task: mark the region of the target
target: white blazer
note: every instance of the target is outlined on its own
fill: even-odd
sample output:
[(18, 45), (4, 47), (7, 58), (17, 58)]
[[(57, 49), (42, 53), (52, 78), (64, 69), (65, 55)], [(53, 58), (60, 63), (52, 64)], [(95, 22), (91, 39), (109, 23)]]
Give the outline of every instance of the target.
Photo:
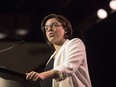
[[(52, 82), (53, 87), (92, 87), (89, 74), (87, 62), (86, 56), (86, 52), (85, 47), (82, 41), (78, 38), (73, 38), (75, 39), (69, 40), (67, 39), (62, 46), (56, 56), (54, 62), (54, 68), (52, 69), (57, 70), (58, 70), (60, 75), (60, 77), (58, 78), (53, 79), (53, 84)], [(53, 57), (55, 53), (55, 51), (51, 57), (48, 62), (53, 58)]]

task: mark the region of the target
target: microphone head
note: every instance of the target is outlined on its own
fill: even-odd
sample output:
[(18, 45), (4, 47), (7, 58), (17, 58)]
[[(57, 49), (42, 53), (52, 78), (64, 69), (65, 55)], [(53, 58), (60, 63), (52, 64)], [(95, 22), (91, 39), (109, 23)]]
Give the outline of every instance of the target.
[(18, 45), (23, 45), (25, 42), (25, 40), (21, 40), (23, 41), (20, 41)]

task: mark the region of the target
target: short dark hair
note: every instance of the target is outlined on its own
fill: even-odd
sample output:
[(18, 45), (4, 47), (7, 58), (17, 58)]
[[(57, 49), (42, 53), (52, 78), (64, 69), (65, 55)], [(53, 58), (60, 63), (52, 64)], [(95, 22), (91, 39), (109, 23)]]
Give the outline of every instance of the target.
[(65, 35), (66, 40), (67, 39), (71, 39), (72, 37), (73, 32), (71, 23), (70, 22), (67, 18), (61, 15), (54, 14), (50, 14), (45, 17), (44, 18), (42, 21), (41, 26), (41, 28), (46, 39), (46, 41), (48, 41), (45, 33), (46, 32), (45, 29), (42, 28), (45, 26), (46, 21), (52, 18), (54, 18), (63, 25), (64, 28), (67, 33)]

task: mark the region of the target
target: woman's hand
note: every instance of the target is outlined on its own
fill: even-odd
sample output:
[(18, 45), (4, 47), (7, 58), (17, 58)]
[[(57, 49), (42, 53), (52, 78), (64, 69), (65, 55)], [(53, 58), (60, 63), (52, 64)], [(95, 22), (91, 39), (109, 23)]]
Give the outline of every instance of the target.
[(45, 79), (51, 78), (51, 79), (60, 77), (59, 76), (58, 71), (56, 70), (50, 70), (45, 72), (40, 73), (34, 72), (36, 71), (32, 71), (28, 73), (26, 73), (26, 80), (39, 81), (41, 82)]
[(39, 81), (43, 80), (42, 79), (42, 78), (39, 73), (35, 72), (36, 71), (32, 71), (28, 73), (26, 73), (26, 80)]

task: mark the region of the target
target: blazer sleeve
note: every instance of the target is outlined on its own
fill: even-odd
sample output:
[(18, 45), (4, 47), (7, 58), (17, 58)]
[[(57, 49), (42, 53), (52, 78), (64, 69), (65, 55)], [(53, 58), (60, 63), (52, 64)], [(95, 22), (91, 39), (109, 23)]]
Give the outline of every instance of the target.
[(66, 78), (71, 76), (76, 72), (83, 62), (83, 61), (86, 57), (85, 47), (83, 43), (79, 38), (74, 38), (76, 39), (72, 39), (66, 46), (64, 50), (65, 51), (64, 54), (65, 52), (64, 56), (65, 55), (64, 57), (63, 55), (64, 59), (63, 63), (59, 66), (58, 66), (54, 69), (59, 71), (59, 75), (60, 77), (55, 79), (58, 81), (60, 81), (66, 79)]

